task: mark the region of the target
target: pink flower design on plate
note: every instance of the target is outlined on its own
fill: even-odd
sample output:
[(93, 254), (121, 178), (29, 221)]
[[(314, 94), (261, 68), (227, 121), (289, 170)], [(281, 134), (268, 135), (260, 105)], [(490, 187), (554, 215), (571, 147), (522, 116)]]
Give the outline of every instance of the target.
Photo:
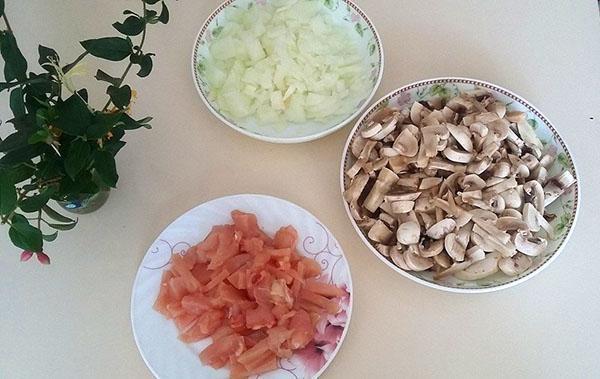
[(351, 13), (351, 20), (352, 22), (356, 22), (360, 21), (360, 17), (359, 15), (355, 13)]
[(396, 103), (398, 107), (403, 107), (403, 106), (408, 104), (411, 100), (411, 96), (410, 93), (406, 92), (403, 92), (396, 98), (395, 103)]

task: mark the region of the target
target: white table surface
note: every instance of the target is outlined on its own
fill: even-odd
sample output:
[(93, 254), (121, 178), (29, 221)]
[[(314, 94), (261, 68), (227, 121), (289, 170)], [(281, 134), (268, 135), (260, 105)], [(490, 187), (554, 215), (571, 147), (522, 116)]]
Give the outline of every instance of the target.
[[(385, 50), (385, 74), (376, 98), (399, 86), (421, 79), (440, 76), (467, 76), (489, 81), (516, 91), (540, 108), (555, 124), (575, 157), (582, 188), (582, 205), (576, 229), (562, 255), (552, 265), (527, 283), (493, 294), (457, 295), (426, 288), (403, 278), (385, 266), (364, 247), (347, 220), (339, 193), (338, 174), (340, 158), (349, 127), (317, 142), (290, 146), (268, 144), (249, 139), (220, 124), (203, 105), (191, 81), (189, 60), (193, 41), (203, 20), (220, 2), (216, 0), (171, 2), (171, 24), (150, 29), (148, 48), (157, 53), (154, 73), (144, 81), (132, 76), (130, 81), (139, 93), (134, 114), (155, 116), (152, 131), (140, 130), (127, 135), (128, 144), (118, 157), (120, 184), (101, 211), (82, 217), (78, 227), (46, 247), (53, 264), (19, 263), (19, 251), (10, 245), (4, 229), (0, 238), (0, 378), (151, 378), (135, 346), (130, 327), (130, 291), (139, 261), (157, 234), (178, 215), (206, 200), (233, 193), (265, 193), (288, 199), (308, 209), (328, 225), (347, 253), (355, 285), (355, 307), (348, 338), (323, 378), (470, 377), (596, 377), (600, 372), (600, 265), (598, 249), (600, 194), (600, 18), (596, 0), (501, 0), (358, 1), (380, 31)], [(55, 47), (66, 61), (75, 58), (82, 51), (75, 41), (112, 34), (110, 25), (127, 5), (137, 10), (138, 1), (46, 0), (7, 0), (7, 11), (19, 42), (30, 62), (37, 62), (37, 42)], [(6, 116), (8, 97), (2, 94), (0, 113)], [(0, 133), (4, 136), (8, 128), (2, 124)], [(99, 103), (101, 91), (95, 91)]]

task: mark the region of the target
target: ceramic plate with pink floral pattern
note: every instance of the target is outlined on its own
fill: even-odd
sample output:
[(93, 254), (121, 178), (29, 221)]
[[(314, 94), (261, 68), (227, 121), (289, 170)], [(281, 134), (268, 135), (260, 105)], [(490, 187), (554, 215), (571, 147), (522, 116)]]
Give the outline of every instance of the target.
[(342, 300), (339, 313), (322, 319), (317, 326), (317, 333), (312, 343), (303, 349), (296, 351), (291, 358), (278, 360), (278, 370), (259, 375), (260, 379), (279, 378), (316, 378), (325, 370), (338, 352), (347, 332), (352, 309), (352, 283), (348, 263), (340, 246), (328, 229), (316, 218), (306, 210), (285, 200), (263, 195), (234, 195), (213, 200), (200, 205), (181, 216), (168, 226), (150, 246), (141, 263), (134, 283), (131, 304), (132, 327), (136, 343), (144, 360), (156, 378), (229, 378), (229, 370), (225, 368), (217, 370), (202, 364), (197, 355), (212, 341), (208, 338), (193, 344), (185, 344), (179, 340), (176, 326), (152, 308), (157, 297), (163, 271), (168, 267), (173, 255), (183, 253), (190, 247), (203, 240), (214, 225), (231, 223), (230, 211), (237, 210), (256, 214), (260, 227), (271, 236), (282, 226), (293, 225), (299, 234), (297, 249), (298, 253), (315, 260), (322, 267), (322, 274), (318, 279), (335, 285), (346, 290), (347, 294)]

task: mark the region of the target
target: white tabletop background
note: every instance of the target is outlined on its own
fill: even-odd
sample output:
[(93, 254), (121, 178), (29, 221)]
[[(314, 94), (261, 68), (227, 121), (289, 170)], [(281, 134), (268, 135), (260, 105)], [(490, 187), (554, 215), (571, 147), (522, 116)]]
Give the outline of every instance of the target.
[[(129, 82), (140, 94), (134, 109), (136, 116), (154, 115), (154, 129), (133, 131), (127, 137), (128, 144), (118, 157), (119, 187), (100, 211), (80, 218), (79, 226), (46, 247), (53, 264), (19, 263), (19, 251), (9, 243), (5, 228), (0, 235), (0, 378), (151, 378), (134, 344), (129, 319), (131, 288), (139, 261), (157, 234), (178, 215), (206, 200), (233, 193), (264, 193), (287, 199), (308, 209), (329, 227), (346, 251), (355, 283), (355, 306), (348, 338), (323, 378), (470, 377), (597, 377), (600, 372), (600, 220), (600, 17), (596, 0), (529, 1), (383, 0), (357, 1), (379, 29), (385, 49), (385, 74), (376, 98), (411, 81), (440, 76), (464, 76), (486, 80), (513, 90), (540, 108), (555, 124), (575, 158), (582, 187), (582, 204), (576, 229), (561, 256), (538, 276), (519, 286), (496, 293), (477, 295), (457, 295), (430, 289), (411, 282), (386, 267), (364, 247), (347, 220), (339, 191), (338, 174), (340, 158), (349, 127), (319, 141), (291, 146), (275, 145), (252, 140), (222, 125), (206, 110), (192, 83), (189, 62), (193, 41), (201, 24), (220, 0), (170, 1), (171, 23), (149, 29), (148, 49), (157, 53), (154, 72), (145, 81), (132, 76)], [(31, 64), (37, 62), (37, 43), (57, 48), (66, 63), (80, 54), (79, 40), (116, 34), (110, 26), (127, 6), (136, 11), (140, 1), (46, 0), (7, 0), (7, 12), (20, 45)], [(2, 120), (7, 118), (8, 96), (0, 96)], [(93, 96), (100, 104), (102, 91), (92, 80)], [(9, 129), (1, 125), (0, 132), (4, 137)], [(94, 62), (88, 67), (93, 76)]]

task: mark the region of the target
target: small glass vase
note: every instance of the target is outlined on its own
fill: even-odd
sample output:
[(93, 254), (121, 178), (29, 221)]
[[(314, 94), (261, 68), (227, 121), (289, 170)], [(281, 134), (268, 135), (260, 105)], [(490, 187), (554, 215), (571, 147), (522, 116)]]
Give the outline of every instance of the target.
[(72, 213), (79, 214), (85, 214), (93, 212), (97, 210), (105, 204), (110, 194), (110, 188), (102, 183), (99, 177), (94, 172), (94, 181), (99, 185), (99, 192), (94, 194), (85, 194), (73, 195), (66, 199), (57, 201), (58, 204), (64, 209)]

